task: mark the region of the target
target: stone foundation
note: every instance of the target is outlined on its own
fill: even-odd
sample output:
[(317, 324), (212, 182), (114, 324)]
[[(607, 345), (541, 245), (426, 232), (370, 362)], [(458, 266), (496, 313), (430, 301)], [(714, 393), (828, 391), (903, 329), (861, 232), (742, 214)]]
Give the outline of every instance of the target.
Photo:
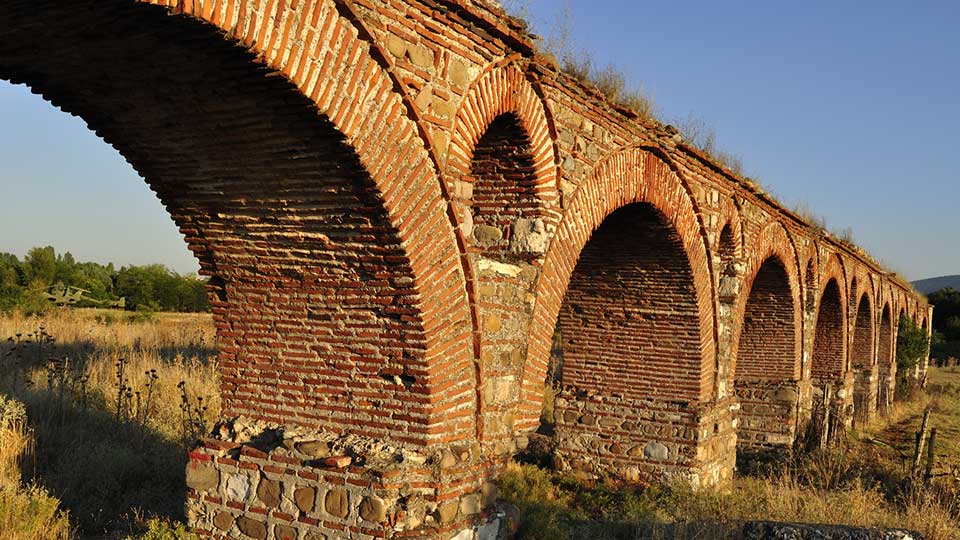
[(736, 395), (740, 402), (740, 413), (738, 418), (737, 447), (740, 452), (754, 453), (786, 449), (792, 445), (796, 437), (798, 421), (798, 390), (796, 381), (743, 380), (736, 383), (735, 389)]
[(213, 538), (255, 540), (303, 540), (405, 538), (455, 539), (497, 538), (501, 520), (494, 505), (497, 494), (495, 484), (481, 482), (492, 475), (492, 465), (481, 460), (479, 445), (450, 446), (420, 450), (390, 446), (375, 440), (324, 433), (285, 437), (281, 430), (260, 432), (253, 440), (242, 443), (219, 439), (204, 439), (190, 454), (186, 474), (189, 489), (187, 509), (191, 524), (200, 535)]
[(878, 384), (881, 379), (878, 373), (878, 365), (873, 365), (872, 367), (856, 372), (855, 376), (853, 400), (854, 400), (854, 411), (855, 417), (858, 422), (867, 422), (876, 416), (878, 406), (879, 386)]
[(556, 416), (557, 460), (561, 469), (570, 468), (594, 474), (610, 474), (629, 480), (657, 480), (672, 476), (688, 478), (696, 486), (718, 486), (729, 481), (733, 472), (735, 457), (735, 435), (733, 418), (736, 411), (736, 402), (732, 400), (701, 410), (684, 403), (667, 403), (650, 400), (628, 400), (598, 396), (577, 396), (565, 388), (556, 398)]

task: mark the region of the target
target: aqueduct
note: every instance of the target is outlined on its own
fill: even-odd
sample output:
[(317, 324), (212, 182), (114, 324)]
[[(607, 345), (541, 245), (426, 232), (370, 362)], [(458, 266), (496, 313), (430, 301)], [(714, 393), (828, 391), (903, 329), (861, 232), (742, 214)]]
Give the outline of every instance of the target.
[(496, 526), (494, 477), (537, 429), (552, 347), (559, 342), (564, 359), (556, 405), (559, 464), (634, 478), (677, 474), (706, 487), (731, 478), (737, 451), (790, 446), (828, 387), (831, 407), (843, 418), (872, 415), (891, 392), (895, 368), (893, 349), (900, 315), (930, 324), (927, 301), (853, 245), (838, 241), (682, 140), (674, 129), (639, 117), (557, 69), (552, 59), (537, 54), (522, 25), (483, 0), (171, 0), (152, 3), (129, 0), (8, 0), (0, 5), (0, 78), (27, 85), (63, 110), (79, 116), (133, 165), (166, 206), (210, 280), (222, 367), (223, 424), (191, 454), (187, 474), (190, 520), (204, 535), (219, 538), (486, 538)]

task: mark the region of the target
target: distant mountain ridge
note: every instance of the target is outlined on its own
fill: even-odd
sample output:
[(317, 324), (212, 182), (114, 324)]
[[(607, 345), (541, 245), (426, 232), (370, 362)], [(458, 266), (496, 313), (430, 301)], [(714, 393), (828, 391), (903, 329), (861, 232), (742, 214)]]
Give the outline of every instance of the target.
[(928, 294), (946, 288), (951, 288), (960, 291), (960, 275), (950, 275), (923, 279), (912, 282), (912, 284), (917, 291), (923, 294)]

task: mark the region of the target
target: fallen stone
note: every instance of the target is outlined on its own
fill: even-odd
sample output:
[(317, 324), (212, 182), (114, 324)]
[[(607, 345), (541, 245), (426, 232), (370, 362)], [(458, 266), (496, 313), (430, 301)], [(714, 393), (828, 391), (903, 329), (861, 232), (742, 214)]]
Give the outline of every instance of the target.
[(743, 540), (920, 540), (924, 537), (917, 532), (901, 529), (890, 529), (868, 528), (848, 526), (770, 522), (766, 521), (752, 521), (746, 523), (743, 528)]

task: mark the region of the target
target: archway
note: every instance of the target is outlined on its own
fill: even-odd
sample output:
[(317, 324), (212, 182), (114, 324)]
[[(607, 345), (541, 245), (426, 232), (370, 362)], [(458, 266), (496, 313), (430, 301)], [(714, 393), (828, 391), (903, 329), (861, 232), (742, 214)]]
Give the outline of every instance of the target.
[[(558, 325), (564, 362), (561, 378), (563, 388), (575, 393), (603, 397), (601, 403), (585, 398), (562, 408), (563, 420), (558, 429), (559, 446), (570, 459), (586, 458), (579, 468), (590, 468), (591, 455), (613, 463), (628, 463), (644, 457), (646, 466), (662, 466), (677, 459), (678, 445), (682, 445), (682, 432), (674, 436), (664, 431), (652, 441), (641, 442), (655, 413), (698, 400), (701, 389), (700, 317), (691, 266), (677, 231), (662, 213), (647, 203), (633, 203), (613, 212), (602, 222), (581, 251), (559, 310)], [(628, 432), (615, 443), (601, 440), (614, 431)]]
[[(224, 379), (224, 415), (247, 415), (267, 421), (426, 444), (446, 425), (457, 439), (476, 435), (472, 418), (442, 420), (437, 410), (476, 407), (476, 384), (470, 351), (452, 345), (470, 338), (468, 309), (452, 226), (445, 220), (439, 183), (431, 174), (423, 144), (406, 118), (390, 118), (401, 101), (368, 54), (336, 56), (336, 63), (366, 73), (363, 83), (347, 88), (350, 78), (291, 69), (298, 58), (274, 59), (266, 66), (257, 51), (270, 36), (245, 36), (250, 50), (226, 39), (218, 28), (192, 16), (170, 16), (166, 8), (132, 2), (106, 1), (93, 8), (73, 3), (47, 3), (22, 9), (20, 3), (0, 7), (6, 31), (0, 41), (0, 77), (27, 85), (70, 113), (81, 116), (98, 135), (117, 148), (154, 189), (175, 220), (212, 284)], [(314, 24), (339, 16), (332, 4), (316, 8)], [(346, 27), (335, 47), (364, 48)], [(370, 151), (369, 139), (403, 157), (391, 160)], [(355, 109), (361, 102), (368, 121), (355, 122)], [(427, 279), (428, 268), (451, 279)], [(442, 260), (445, 267), (435, 270), (424, 262)], [(321, 104), (306, 95), (309, 89), (326, 100)], [(109, 31), (89, 32), (108, 21)], [(386, 163), (391, 163), (390, 181), (385, 180)], [(428, 230), (412, 234), (413, 223)], [(346, 98), (358, 92), (369, 99)], [(442, 359), (442, 373), (432, 369)]]
[(787, 269), (779, 257), (771, 256), (763, 262), (752, 281), (743, 315), (742, 327), (738, 345), (734, 379), (735, 392), (741, 403), (737, 439), (738, 452), (744, 455), (787, 447), (794, 441), (797, 399), (796, 383), (799, 376), (797, 348), (797, 311)]
[(831, 278), (824, 288), (821, 296), (817, 313), (811, 369), (814, 382), (820, 384), (826, 384), (835, 383), (843, 378), (845, 370), (845, 345), (844, 312), (839, 284), (836, 279)]
[(471, 212), (473, 225), (473, 244), (483, 256), (501, 260), (508, 260), (540, 255), (543, 249), (531, 251), (524, 243), (536, 219), (543, 218), (544, 212), (538, 193), (538, 183), (530, 140), (519, 118), (513, 112), (496, 116), (476, 145), (471, 162), (472, 195), (471, 202)]
[(879, 327), (877, 363), (878, 367), (878, 379), (877, 408), (886, 414), (893, 397), (893, 374), (892, 367), (894, 363), (893, 348), (894, 331), (893, 329), (890, 303), (885, 303), (882, 312)]
[(830, 277), (822, 289), (815, 322), (811, 363), (811, 381), (813, 385), (814, 397), (813, 419), (821, 437), (828, 439), (847, 421), (848, 414), (847, 407), (850, 389), (844, 387), (847, 370), (846, 359), (846, 313), (840, 285), (841, 281), (836, 277)]
[(854, 373), (854, 414), (857, 421), (865, 422), (871, 418), (875, 412), (876, 394), (876, 364), (874, 354), (875, 335), (874, 331), (873, 308), (868, 294), (864, 291), (857, 306), (853, 334), (852, 348), (850, 353), (851, 367)]

